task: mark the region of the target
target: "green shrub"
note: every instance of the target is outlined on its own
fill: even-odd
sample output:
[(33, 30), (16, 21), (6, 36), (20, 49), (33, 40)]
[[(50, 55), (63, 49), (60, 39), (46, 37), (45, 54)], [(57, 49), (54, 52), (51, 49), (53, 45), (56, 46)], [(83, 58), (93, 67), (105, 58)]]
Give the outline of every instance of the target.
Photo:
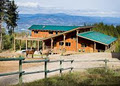
[(95, 74), (108, 75), (115, 75), (115, 72), (113, 70), (109, 69), (108, 69), (106, 73), (106, 70), (103, 68), (100, 69), (96, 68), (92, 68), (94, 69), (89, 69), (87, 70), (89, 74)]
[(3, 49), (6, 49), (4, 50), (12, 48), (11, 37), (8, 35), (4, 35), (3, 38)]

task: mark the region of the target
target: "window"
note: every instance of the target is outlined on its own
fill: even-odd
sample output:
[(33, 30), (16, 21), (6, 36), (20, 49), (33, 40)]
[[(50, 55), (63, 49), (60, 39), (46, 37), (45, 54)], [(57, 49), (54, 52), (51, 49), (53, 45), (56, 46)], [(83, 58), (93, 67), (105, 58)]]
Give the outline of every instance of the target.
[(87, 47), (87, 45), (83, 43), (81, 43), (81, 47)]
[(34, 31), (35, 34), (38, 34), (38, 31)]
[(64, 44), (64, 42), (59, 42), (59, 45), (63, 46)]
[(66, 46), (71, 46), (71, 43), (70, 42), (66, 42)]
[(76, 38), (75, 34), (74, 37), (72, 34), (71, 39), (75, 39)]
[(58, 34), (58, 32), (55, 33)]
[(51, 32), (50, 30), (49, 34), (53, 34), (52, 30)]
[(53, 44), (55, 47), (57, 43), (55, 42)]

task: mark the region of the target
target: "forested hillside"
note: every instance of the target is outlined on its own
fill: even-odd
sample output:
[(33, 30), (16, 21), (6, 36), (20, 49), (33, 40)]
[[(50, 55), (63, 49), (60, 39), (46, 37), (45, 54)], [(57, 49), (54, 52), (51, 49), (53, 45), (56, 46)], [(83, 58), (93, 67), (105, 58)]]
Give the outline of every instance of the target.
[(105, 34), (108, 35), (115, 37), (119, 38), (118, 39), (115, 44), (116, 47), (115, 52), (120, 52), (120, 25), (118, 26), (109, 25), (101, 23), (97, 24), (93, 24), (97, 27), (93, 28), (94, 31), (97, 31)]

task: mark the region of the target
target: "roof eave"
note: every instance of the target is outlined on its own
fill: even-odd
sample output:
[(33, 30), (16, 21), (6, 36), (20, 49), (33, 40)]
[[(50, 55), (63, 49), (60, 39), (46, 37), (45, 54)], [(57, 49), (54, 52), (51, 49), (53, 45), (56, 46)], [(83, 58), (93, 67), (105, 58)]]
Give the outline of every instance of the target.
[[(91, 40), (91, 41), (94, 41), (98, 43), (108, 46), (109, 44), (107, 44), (91, 39), (82, 36), (77, 35), (78, 37), (85, 38), (85, 39)], [(111, 44), (111, 43), (110, 44)]]

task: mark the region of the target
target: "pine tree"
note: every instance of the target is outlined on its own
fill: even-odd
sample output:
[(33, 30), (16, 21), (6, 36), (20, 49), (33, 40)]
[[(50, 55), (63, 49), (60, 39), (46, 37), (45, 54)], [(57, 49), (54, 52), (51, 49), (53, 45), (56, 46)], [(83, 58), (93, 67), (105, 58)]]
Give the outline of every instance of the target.
[(12, 34), (14, 31), (14, 29), (17, 25), (17, 23), (16, 23), (18, 19), (18, 15), (17, 8), (18, 8), (14, 1), (4, 0), (0, 0), (0, 51), (2, 47), (2, 22), (4, 21), (6, 24), (8, 28), (6, 28), (10, 31), (8, 32)]
[(18, 17), (18, 13), (17, 8), (18, 8), (14, 1), (15, 0), (11, 1), (8, 5), (8, 8), (7, 9), (5, 21), (7, 25), (7, 30), (8, 28), (9, 32), (10, 35), (14, 33), (14, 29), (17, 25), (17, 21), (19, 18)]
[(2, 23), (4, 19), (5, 6), (5, 2), (7, 1), (4, 0), (0, 0), (0, 51), (2, 48)]

